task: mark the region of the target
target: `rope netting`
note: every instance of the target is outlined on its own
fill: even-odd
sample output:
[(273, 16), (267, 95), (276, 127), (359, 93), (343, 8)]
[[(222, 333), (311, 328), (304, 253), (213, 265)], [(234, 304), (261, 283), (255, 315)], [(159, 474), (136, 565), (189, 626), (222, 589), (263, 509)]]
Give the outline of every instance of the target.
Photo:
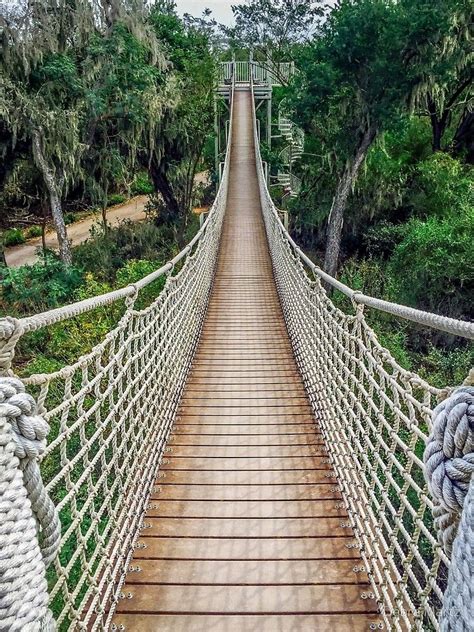
[[(301, 252), (284, 227), (269, 193), (259, 148), (258, 129), (254, 126), (257, 166), (262, 206), (275, 278), (285, 319), (296, 358), (308, 393), (328, 447), (328, 455), (334, 467), (334, 486), (341, 491), (351, 521), (346, 526), (355, 533), (354, 547), (358, 548), (370, 577), (372, 588), (388, 630), (432, 630), (440, 628), (440, 614), (450, 566), (449, 547), (443, 548), (438, 540), (436, 525), (446, 534), (442, 522), (454, 524), (450, 538), (454, 539), (474, 467), (474, 389), (460, 389), (450, 400), (451, 417), (444, 415), (444, 409), (433, 412), (438, 403), (449, 394), (431, 386), (417, 375), (403, 369), (380, 343), (364, 316), (364, 306), (368, 305), (413, 321), (473, 338), (474, 324), (455, 320), (384, 302), (353, 291), (320, 270)], [(355, 315), (346, 314), (335, 306), (324, 288), (325, 281), (351, 298), (355, 308)], [(467, 630), (472, 621), (472, 601), (464, 599), (464, 609), (448, 614), (461, 625), (442, 629)], [(471, 569), (466, 584), (471, 597), (474, 591), (473, 547), (474, 527), (471, 514), (470, 552), (464, 548), (465, 566)], [(437, 450), (432, 448), (431, 468), (423, 460), (432, 427), (432, 418), (438, 418)], [(433, 501), (435, 486), (455, 500), (446, 506), (446, 498)], [(431, 496), (425, 476), (432, 473)]]
[[(229, 142), (221, 186), (207, 221), (186, 249), (160, 270), (127, 288), (29, 318), (0, 320), (0, 412), (0, 630), (108, 629), (117, 600), (126, 598), (121, 589), (146, 510), (202, 328), (213, 279), (227, 197), (231, 148)], [(366, 567), (387, 630), (467, 630), (473, 621), (473, 554), (474, 388), (440, 391), (401, 367), (382, 345), (363, 316), (366, 305), (424, 324), (473, 338), (474, 325), (387, 303), (355, 292), (326, 275), (301, 252), (286, 231), (268, 192), (260, 154), (257, 148), (257, 166), (263, 210), (276, 283), (293, 348), (334, 467), (334, 486), (341, 491), (355, 537), (352, 547), (357, 547)], [(101, 343), (71, 365), (53, 373), (17, 380), (9, 370), (16, 344), (22, 335), (120, 301), (126, 301), (122, 318)], [(147, 309), (137, 309), (139, 292), (166, 274), (166, 284), (156, 300)], [(351, 298), (356, 308), (352, 316), (335, 307), (321, 283), (329, 283)]]
[[(20, 511), (18, 501), (8, 507), (0, 502), (0, 525), (1, 571), (10, 565), (0, 579), (0, 630), (43, 630), (53, 614), (58, 629), (108, 629), (116, 601), (124, 597), (120, 592), (159, 466), (164, 457), (166, 444), (204, 320), (213, 279), (228, 191), (230, 141), (220, 188), (206, 223), (185, 250), (166, 266), (134, 285), (107, 295), (20, 320), (6, 319), (0, 321), (3, 367), (9, 364), (16, 343), (21, 335), (120, 300), (126, 300), (126, 309), (119, 323), (98, 346), (71, 365), (51, 374), (35, 375), (24, 380), (0, 379), (0, 488), (9, 498), (22, 491), (21, 480), (13, 489), (8, 468), (18, 477), (18, 459), (14, 462), (13, 424), (26, 422), (21, 412), (12, 408), (24, 388), (35, 395), (37, 407), (33, 413), (49, 428), (48, 443), (41, 448), (41, 471), (46, 492), (53, 501), (53, 510), (39, 522), (40, 542), (48, 530), (48, 522), (59, 516), (61, 528), (52, 563), (47, 571), (48, 596), (44, 574), (49, 558), (40, 568), (41, 556), (34, 533), (35, 526), (31, 511)], [(139, 291), (166, 274), (168, 279), (157, 299), (146, 309), (138, 310), (135, 306)], [(3, 548), (20, 541), (25, 549), (22, 560), (12, 561), (15, 547)], [(31, 557), (35, 562), (30, 588), (28, 584), (28, 562)], [(6, 446), (9, 458), (8, 464), (1, 450)], [(29, 527), (28, 542), (22, 532)]]

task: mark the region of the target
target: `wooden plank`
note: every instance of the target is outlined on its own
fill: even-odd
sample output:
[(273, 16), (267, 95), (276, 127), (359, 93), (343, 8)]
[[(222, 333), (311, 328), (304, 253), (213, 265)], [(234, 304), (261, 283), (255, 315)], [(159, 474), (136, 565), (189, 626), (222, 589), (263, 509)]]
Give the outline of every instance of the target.
[(330, 467), (326, 462), (327, 456), (296, 457), (292, 458), (288, 457), (284, 459), (275, 458), (245, 457), (238, 458), (222, 457), (217, 457), (210, 459), (206, 457), (186, 457), (185, 459), (175, 458), (166, 459), (161, 468), (162, 471), (175, 470), (225, 471), (234, 470), (243, 470), (257, 472), (279, 470), (277, 471), (286, 470), (294, 471), (298, 470), (315, 469), (329, 471)]
[(358, 585), (339, 585), (321, 586), (317, 585), (297, 586), (286, 586), (284, 592), (281, 587), (271, 586), (220, 586), (218, 591), (214, 586), (194, 586), (191, 591), (188, 586), (161, 586), (149, 585), (143, 590), (136, 586), (125, 584), (123, 590), (125, 594), (130, 593), (130, 597), (118, 602), (118, 613), (186, 613), (219, 614), (223, 613), (248, 614), (272, 614), (277, 613), (286, 614), (348, 613), (377, 613), (377, 603), (372, 599), (365, 599), (361, 597), (365, 587)]
[(257, 538), (296, 537), (316, 537), (343, 536), (347, 537), (352, 534), (351, 528), (344, 526), (348, 523), (338, 518), (303, 518), (299, 517), (289, 518), (201, 518), (197, 519), (180, 517), (176, 518), (165, 517), (161, 518), (146, 517), (146, 527), (140, 535), (155, 536), (182, 537), (193, 538), (198, 537), (227, 538), (246, 538), (250, 536)]
[(232, 414), (220, 414), (215, 411), (214, 413), (200, 414), (193, 413), (189, 414), (181, 412), (176, 416), (176, 426), (180, 423), (198, 423), (218, 425), (230, 425), (228, 424), (243, 426), (252, 424), (257, 426), (268, 425), (308, 424), (315, 427), (316, 423), (312, 416), (306, 412), (298, 412), (275, 414), (258, 413), (252, 414), (240, 414), (234, 410)]
[(276, 485), (242, 485), (238, 486), (216, 485), (176, 485), (163, 483), (159, 485), (159, 490), (152, 494), (152, 500), (172, 499), (177, 500), (220, 500), (235, 501), (250, 500), (254, 501), (285, 500), (322, 499), (331, 499), (338, 503), (341, 497), (340, 493), (334, 490), (334, 485), (328, 484), (314, 485), (310, 484)]
[(134, 560), (151, 559), (187, 559), (216, 560), (325, 560), (330, 562), (341, 559), (359, 560), (359, 552), (354, 546), (354, 537), (292, 538), (288, 537), (270, 538), (221, 538), (217, 541), (211, 538), (201, 537), (196, 538), (168, 537), (152, 537), (142, 536), (139, 541), (142, 548), (137, 549), (134, 556)]
[(241, 485), (258, 484), (262, 485), (275, 484), (281, 485), (297, 483), (315, 484), (322, 483), (333, 483), (336, 487), (337, 479), (332, 477), (332, 472), (328, 470), (281, 470), (267, 471), (250, 470), (240, 471), (234, 470), (206, 471), (162, 470), (156, 484), (163, 482), (177, 484), (208, 484)]
[(222, 446), (217, 443), (211, 446), (207, 445), (201, 446), (194, 445), (190, 446), (177, 445), (174, 441), (169, 449), (172, 458), (214, 459), (221, 458), (230, 459), (245, 458), (256, 459), (277, 458), (282, 460), (294, 458), (309, 457), (314, 456), (327, 458), (327, 453), (323, 444), (289, 445), (278, 445), (274, 446), (270, 445), (252, 446), (247, 445), (239, 446)]
[(175, 428), (170, 439), (170, 445), (172, 446), (174, 454), (179, 454), (174, 448), (188, 446), (208, 446), (217, 451), (222, 447), (227, 446), (239, 447), (240, 446), (252, 447), (263, 446), (292, 446), (304, 448), (311, 445), (324, 448), (323, 453), (326, 449), (325, 444), (320, 433), (313, 431), (306, 433), (278, 433), (242, 434), (237, 431), (233, 434), (225, 433), (226, 434), (200, 433), (201, 434), (190, 433), (190, 430), (195, 430), (192, 426), (187, 426), (185, 431), (178, 428), (182, 432), (175, 432)]
[(203, 415), (216, 415), (220, 417), (233, 416), (243, 417), (248, 416), (262, 416), (283, 415), (290, 417), (297, 414), (304, 415), (310, 418), (312, 413), (309, 403), (305, 402), (297, 405), (282, 403), (280, 405), (270, 406), (261, 400), (252, 405), (245, 406), (243, 405), (206, 407), (208, 406), (181, 406), (178, 417), (182, 418), (188, 415), (202, 416)]
[[(377, 615), (364, 614), (336, 615), (301, 615), (295, 614), (285, 615), (159, 615), (134, 614), (130, 615), (120, 614), (113, 620), (119, 630), (122, 624), (127, 632), (294, 632), (366, 632), (370, 629), (376, 629), (381, 620)], [(368, 627), (372, 624), (373, 628)]]
[(211, 383), (204, 381), (197, 383), (193, 380), (188, 383), (186, 390), (186, 397), (203, 398), (225, 399), (229, 397), (244, 397), (253, 398), (257, 396), (264, 398), (268, 396), (274, 397), (279, 396), (283, 397), (288, 396), (307, 396), (301, 383), (289, 384), (283, 382), (279, 384), (274, 382), (264, 383), (259, 384), (248, 382), (242, 385), (223, 381), (219, 384)]
[(141, 560), (138, 571), (129, 572), (126, 579), (127, 584), (171, 584), (194, 585), (267, 585), (352, 584), (367, 584), (368, 580), (367, 574), (359, 571), (353, 560), (334, 560), (329, 566), (326, 560), (260, 560), (257, 565), (254, 561), (230, 560), (221, 561), (183, 560)]
[(217, 424), (201, 422), (199, 423), (186, 423), (178, 422), (173, 427), (173, 432), (176, 442), (185, 436), (189, 437), (192, 442), (192, 436), (202, 436), (204, 439), (210, 435), (215, 437), (221, 435), (227, 437), (231, 440), (235, 437), (241, 436), (245, 441), (252, 442), (258, 438), (264, 438), (298, 436), (302, 438), (307, 437), (316, 436), (319, 442), (321, 434), (313, 422), (287, 423), (280, 423), (276, 424), (272, 423), (262, 424), (259, 423), (247, 424)]
[(186, 413), (190, 409), (196, 409), (200, 410), (217, 408), (222, 409), (238, 407), (239, 410), (247, 408), (257, 409), (262, 408), (281, 408), (290, 406), (292, 410), (295, 408), (302, 408), (311, 413), (308, 401), (307, 396), (296, 395), (290, 391), (289, 392), (278, 394), (257, 394), (253, 397), (246, 396), (246, 397), (228, 395), (215, 398), (211, 396), (205, 397), (199, 397), (187, 395), (182, 401), (181, 406), (181, 412)]
[(333, 500), (319, 499), (299, 500), (295, 499), (289, 500), (281, 500), (276, 498), (265, 500), (237, 500), (228, 501), (215, 499), (211, 500), (167, 500), (159, 498), (147, 512), (146, 517), (158, 518), (163, 517), (202, 518), (220, 518), (224, 519), (233, 518), (258, 518), (265, 519), (273, 517), (280, 518), (315, 518), (334, 517), (347, 518), (346, 510), (340, 507), (340, 503)]

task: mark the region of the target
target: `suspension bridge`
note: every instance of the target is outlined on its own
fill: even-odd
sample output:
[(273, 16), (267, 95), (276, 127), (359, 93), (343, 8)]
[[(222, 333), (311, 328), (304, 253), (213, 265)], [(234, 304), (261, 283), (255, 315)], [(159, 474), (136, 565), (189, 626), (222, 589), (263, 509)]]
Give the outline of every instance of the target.
[[(390, 303), (354, 291), (324, 273), (307, 258), (287, 232), (270, 197), (260, 156), (253, 84), (261, 79), (249, 67), (238, 76), (235, 68), (225, 72), (230, 106), (230, 129), (220, 188), (209, 217), (189, 245), (162, 269), (121, 290), (28, 318), (0, 320), (0, 599), (0, 630), (93, 630), (259, 632), (398, 630), (469, 630), (473, 621), (474, 439), (474, 390), (470, 385), (440, 390), (399, 366), (368, 325), (363, 310), (372, 308), (459, 336), (474, 339), (474, 325)], [(121, 320), (92, 351), (60, 371), (18, 379), (12, 368), (16, 345), (22, 336), (116, 303), (125, 304)], [(150, 306), (140, 311), (135, 304), (142, 290), (166, 274), (164, 290)], [(329, 284), (351, 298), (354, 314), (340, 312), (324, 289)]]

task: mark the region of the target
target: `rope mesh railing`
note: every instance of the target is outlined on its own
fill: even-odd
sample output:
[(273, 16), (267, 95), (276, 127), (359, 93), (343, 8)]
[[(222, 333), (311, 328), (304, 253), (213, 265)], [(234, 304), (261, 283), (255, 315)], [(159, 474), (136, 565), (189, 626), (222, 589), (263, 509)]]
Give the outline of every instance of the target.
[[(423, 457), (431, 428), (433, 409), (447, 393), (431, 386), (417, 375), (403, 369), (380, 343), (364, 317), (364, 306), (368, 305), (410, 320), (469, 337), (474, 337), (474, 325), (383, 302), (353, 291), (320, 270), (300, 251), (283, 226), (269, 193), (258, 145), (257, 127), (254, 123), (258, 175), (262, 207), (275, 278), (288, 331), (304, 382), (329, 450), (328, 455), (335, 470), (334, 484), (342, 492), (345, 505), (355, 537), (354, 547), (358, 548), (367, 570), (387, 630), (435, 630), (440, 628), (440, 614), (451, 561), (437, 539), (433, 515), (436, 508), (427, 486)], [(448, 482), (465, 497), (474, 465), (474, 388), (463, 410), (453, 422), (442, 422), (443, 430), (451, 425), (451, 434), (445, 432), (445, 452), (435, 465), (452, 458), (438, 482), (441, 487)], [(355, 307), (355, 315), (348, 315), (334, 305), (322, 285), (328, 283), (351, 298)], [(456, 519), (459, 523), (462, 504), (460, 500)], [(469, 578), (471, 595), (474, 578), (472, 572)], [(468, 630), (467, 627), (442, 627), (446, 629)], [(452, 467), (455, 458), (460, 459), (456, 469)], [(452, 481), (445, 473), (450, 468)], [(469, 621), (457, 614), (458, 620)], [(470, 423), (466, 411), (470, 410)], [(460, 441), (460, 429), (464, 438)]]
[[(230, 140), (221, 185), (206, 223), (185, 250), (166, 266), (134, 285), (109, 294), (22, 320), (0, 319), (1, 356), (5, 375), (17, 341), (23, 334), (121, 300), (126, 302), (125, 312), (117, 326), (89, 353), (72, 365), (47, 375), (34, 375), (20, 382), (8, 377), (0, 378), (0, 468), (0, 491), (14, 492), (2, 485), (11, 478), (6, 468), (14, 469), (14, 429), (24, 418), (10, 406), (25, 387), (37, 397), (36, 418), (50, 428), (47, 445), (41, 444), (41, 470), (46, 492), (52, 500), (61, 523), (61, 530), (47, 574), (50, 613), (46, 610), (48, 598), (31, 598), (34, 591), (44, 594), (46, 587), (37, 543), (30, 533), (24, 556), (37, 560), (28, 597), (18, 591), (18, 582), (27, 583), (25, 560), (18, 562), (11, 582), (8, 577), (10, 560), (6, 548), (21, 525), (15, 524), (19, 509), (0, 504), (0, 542), (2, 550), (1, 571), (6, 568), (6, 574), (0, 577), (0, 630), (46, 629), (52, 611), (57, 629), (107, 629), (111, 622), (115, 603), (124, 596), (120, 591), (142, 522), (191, 363), (205, 316), (214, 274), (228, 190), (230, 153)], [(140, 290), (163, 275), (168, 275), (164, 289), (149, 307), (140, 311), (134, 305)], [(40, 525), (39, 541), (47, 531), (50, 513)], [(9, 466), (1, 451), (6, 445), (9, 451)], [(174, 268), (181, 260), (183, 265), (175, 275)]]
[[(221, 186), (207, 222), (184, 251), (163, 268), (128, 288), (25, 319), (0, 319), (0, 397), (0, 630), (108, 629), (117, 601), (128, 597), (120, 592), (138, 535), (146, 528), (142, 521), (199, 338), (211, 290), (227, 196), (231, 148), (229, 142)], [(380, 344), (363, 316), (364, 305), (473, 339), (474, 325), (391, 304), (357, 293), (323, 273), (296, 246), (282, 224), (267, 189), (261, 158), (257, 149), (257, 167), (263, 211), (276, 282), (291, 342), (311, 401), (329, 449), (328, 455), (335, 469), (334, 484), (342, 493), (351, 523), (340, 525), (354, 530), (355, 543), (364, 562), (387, 630), (467, 630), (473, 621), (473, 556), (474, 388), (459, 389), (435, 409), (436, 404), (450, 393), (432, 387), (415, 374), (404, 370)], [(120, 321), (98, 346), (71, 365), (49, 375), (34, 375), (21, 381), (13, 376), (10, 367), (16, 344), (23, 334), (123, 300), (126, 308)], [(136, 300), (141, 290), (166, 274), (164, 290), (147, 309), (138, 310)], [(329, 283), (352, 299), (357, 312), (350, 316), (335, 307), (321, 283)]]

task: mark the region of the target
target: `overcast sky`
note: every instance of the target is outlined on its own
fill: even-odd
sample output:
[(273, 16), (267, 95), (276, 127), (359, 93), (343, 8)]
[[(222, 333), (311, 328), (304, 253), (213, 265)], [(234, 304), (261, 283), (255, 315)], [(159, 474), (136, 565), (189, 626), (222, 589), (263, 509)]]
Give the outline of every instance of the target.
[(220, 23), (229, 24), (232, 22), (233, 16), (231, 8), (232, 3), (237, 4), (237, 0), (176, 0), (177, 8), (181, 14), (186, 13), (199, 17), (202, 13), (204, 9), (208, 8), (212, 10), (214, 18)]

